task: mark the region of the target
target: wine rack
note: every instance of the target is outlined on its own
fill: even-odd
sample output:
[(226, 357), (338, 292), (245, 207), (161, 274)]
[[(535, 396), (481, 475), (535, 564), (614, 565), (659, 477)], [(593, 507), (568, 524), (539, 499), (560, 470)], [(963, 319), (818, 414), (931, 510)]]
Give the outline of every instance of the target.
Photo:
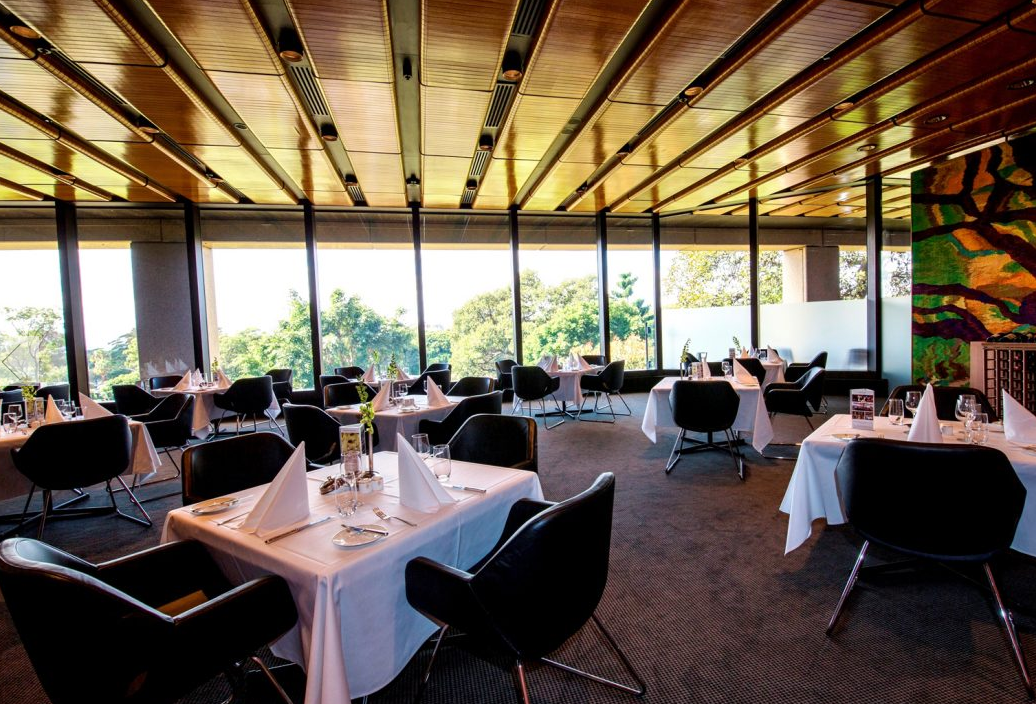
[(971, 385), (984, 391), (998, 416), (1002, 416), (1002, 391), (1005, 390), (1031, 412), (1036, 413), (1036, 343), (1005, 343), (971, 342)]

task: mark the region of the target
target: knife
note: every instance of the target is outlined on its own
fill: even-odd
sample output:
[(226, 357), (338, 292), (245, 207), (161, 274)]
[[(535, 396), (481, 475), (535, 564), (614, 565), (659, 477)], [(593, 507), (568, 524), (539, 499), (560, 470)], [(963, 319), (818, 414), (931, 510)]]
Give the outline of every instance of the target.
[(370, 533), (385, 536), (389, 536), (389, 531), (377, 529), (361, 527), (342, 523), (342, 526), (355, 532), (366, 533)]
[(460, 485), (447, 485), (449, 488), (457, 490), (468, 491), (484, 494), (488, 491), (485, 489)]
[(270, 544), (297, 533), (314, 526), (319, 525), (329, 520), (331, 520), (332, 516), (326, 516), (322, 518), (292, 529), (274, 536), (265, 540), (265, 544)]

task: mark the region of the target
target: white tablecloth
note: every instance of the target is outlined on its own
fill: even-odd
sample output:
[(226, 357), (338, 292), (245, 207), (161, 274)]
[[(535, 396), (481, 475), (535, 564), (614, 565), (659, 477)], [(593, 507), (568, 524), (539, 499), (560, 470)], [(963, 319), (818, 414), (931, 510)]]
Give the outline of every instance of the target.
[(761, 363), (765, 371), (765, 375), (763, 384), (763, 388), (774, 382), (785, 382), (784, 371), (784, 362), (772, 362), (761, 360)]
[[(849, 415), (836, 415), (819, 427), (803, 441), (794, 471), (780, 507), (781, 512), (789, 514), (786, 554), (803, 544), (811, 533), (812, 521), (823, 517), (830, 525), (846, 523), (846, 519), (838, 492), (835, 469), (846, 443), (831, 436), (836, 433), (859, 433), (863, 436), (906, 439), (905, 426), (892, 426), (887, 417), (876, 417), (874, 431), (853, 430)], [(1003, 433), (990, 432), (988, 445), (1004, 451), (1027, 490), (1027, 496), (1012, 548), (1027, 554), (1036, 555), (1036, 455), (1008, 444)]]
[[(330, 540), (341, 529), (339, 520), (332, 520), (269, 545), (254, 536), (214, 524), (234, 513), (195, 516), (183, 508), (168, 513), (162, 540), (195, 539), (205, 543), (235, 585), (265, 574), (279, 574), (288, 581), (299, 612), (299, 624), (272, 646), (275, 654), (302, 665), (307, 672), (306, 704), (339, 704), (381, 689), (397, 675), (437, 627), (410, 607), (406, 600), (404, 572), (407, 561), (421, 555), (464, 569), (483, 557), (497, 542), (510, 506), (520, 498), (543, 498), (537, 474), (531, 472), (453, 461), (453, 481), (490, 490), (485, 495), (449, 490), (460, 502), (428, 515), (398, 506), (396, 454), (380, 452), (375, 455), (377, 470), (387, 478), (385, 492), (362, 496), (364, 505), (347, 521), (351, 524), (375, 523), (390, 531), (390, 537), (360, 548), (337, 548)], [(336, 514), (332, 498), (319, 495), (317, 481), (309, 481), (311, 518)], [(398, 521), (379, 521), (371, 510), (375, 506), (419, 524), (413, 529)], [(238, 492), (253, 496), (243, 507), (248, 509), (261, 495), (262, 487)], [(321, 477), (328, 473), (322, 470), (311, 474)]]
[[(0, 500), (7, 499), (28, 494), (32, 485), (30, 481), (15, 468), (10, 450), (22, 446), (31, 434), (23, 435), (19, 432), (11, 435), (0, 434)], [(161, 465), (161, 461), (143, 424), (139, 422), (130, 420), (129, 424), (133, 440), (131, 465), (126, 470), (125, 474), (148, 475), (158, 470)]]
[(597, 367), (586, 370), (559, 370), (555, 372), (551, 372), (549, 376), (561, 379), (558, 391), (553, 394), (558, 402), (564, 405), (571, 403), (576, 405), (577, 407), (581, 404), (583, 395), (580, 384), (582, 376), (586, 374), (595, 374), (599, 372), (601, 368)]
[[(204, 438), (210, 433), (212, 421), (220, 419), (225, 411), (215, 406), (214, 395), (226, 392), (228, 388), (205, 388), (191, 387), (181, 392), (193, 395), (196, 399), (193, 412), (192, 427), (195, 437)], [(157, 397), (164, 397), (178, 392), (171, 388), (159, 388), (150, 392)], [(268, 409), (275, 417), (280, 411), (280, 406), (275, 398)]]
[[(452, 403), (448, 406), (433, 408), (427, 408), (427, 397), (423, 395), (412, 395), (418, 405), (418, 411), (404, 413), (399, 411), (397, 407), (375, 413), (374, 423), (377, 428), (379, 443), (376, 447), (379, 451), (396, 451), (396, 433), (409, 440), (412, 435), (418, 432), (419, 421), (423, 419), (440, 420), (449, 414), (455, 406), (464, 397), (446, 397)], [(332, 408), (327, 409), (328, 413), (337, 419), (344, 425), (355, 424), (361, 420), (357, 404)]]
[[(756, 385), (744, 385), (732, 380), (728, 379), (740, 398), (738, 413), (733, 425), (734, 431), (751, 434), (751, 446), (759, 452), (773, 439), (773, 428), (764, 404), (760, 387)], [(659, 429), (678, 429), (673, 419), (669, 399), (669, 395), (678, 377), (666, 377), (653, 387), (649, 395), (642, 424), (642, 431), (653, 442), (657, 442), (657, 433)]]

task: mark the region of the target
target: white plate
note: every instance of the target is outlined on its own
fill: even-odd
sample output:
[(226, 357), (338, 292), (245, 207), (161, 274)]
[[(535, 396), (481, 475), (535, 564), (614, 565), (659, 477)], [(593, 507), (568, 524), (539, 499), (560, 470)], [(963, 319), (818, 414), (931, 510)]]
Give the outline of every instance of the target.
[(858, 433), (837, 433), (832, 435), (832, 437), (838, 440), (843, 441), (851, 441), (862, 436)]
[(212, 499), (199, 503), (190, 509), (191, 513), (198, 515), (205, 515), (218, 513), (229, 509), (239, 503), (239, 499), (235, 497), (225, 496)]
[[(355, 531), (349, 528), (345, 528), (333, 536), (332, 542), (339, 547), (357, 547), (366, 545), (377, 541), (388, 536), (372, 533)], [(356, 527), (363, 528), (370, 528), (380, 530), (386, 530), (383, 526), (372, 524), (360, 524)]]

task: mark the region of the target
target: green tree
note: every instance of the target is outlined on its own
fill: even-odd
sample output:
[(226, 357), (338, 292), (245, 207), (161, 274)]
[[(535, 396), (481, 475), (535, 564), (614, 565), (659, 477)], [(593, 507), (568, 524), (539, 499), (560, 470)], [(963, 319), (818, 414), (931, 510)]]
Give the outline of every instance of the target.
[(6, 383), (19, 381), (45, 381), (66, 376), (65, 367), (64, 335), (61, 329), (62, 316), (57, 310), (43, 307), (26, 306), (19, 308), (4, 307), (4, 313), (8, 324), (14, 331), (14, 335), (6, 335), (0, 342), (0, 361), (5, 371)]
[[(698, 308), (749, 305), (750, 262), (748, 252), (741, 250), (683, 250), (675, 257), (663, 281), (664, 293), (675, 297), (677, 308)], [(759, 295), (761, 304), (781, 303), (783, 255), (781, 251), (767, 250), (759, 253)]]
[(91, 390), (93, 398), (112, 399), (112, 386), (120, 384), (135, 384), (140, 376), (136, 331), (132, 330), (121, 335), (104, 347), (88, 350), (89, 371)]

